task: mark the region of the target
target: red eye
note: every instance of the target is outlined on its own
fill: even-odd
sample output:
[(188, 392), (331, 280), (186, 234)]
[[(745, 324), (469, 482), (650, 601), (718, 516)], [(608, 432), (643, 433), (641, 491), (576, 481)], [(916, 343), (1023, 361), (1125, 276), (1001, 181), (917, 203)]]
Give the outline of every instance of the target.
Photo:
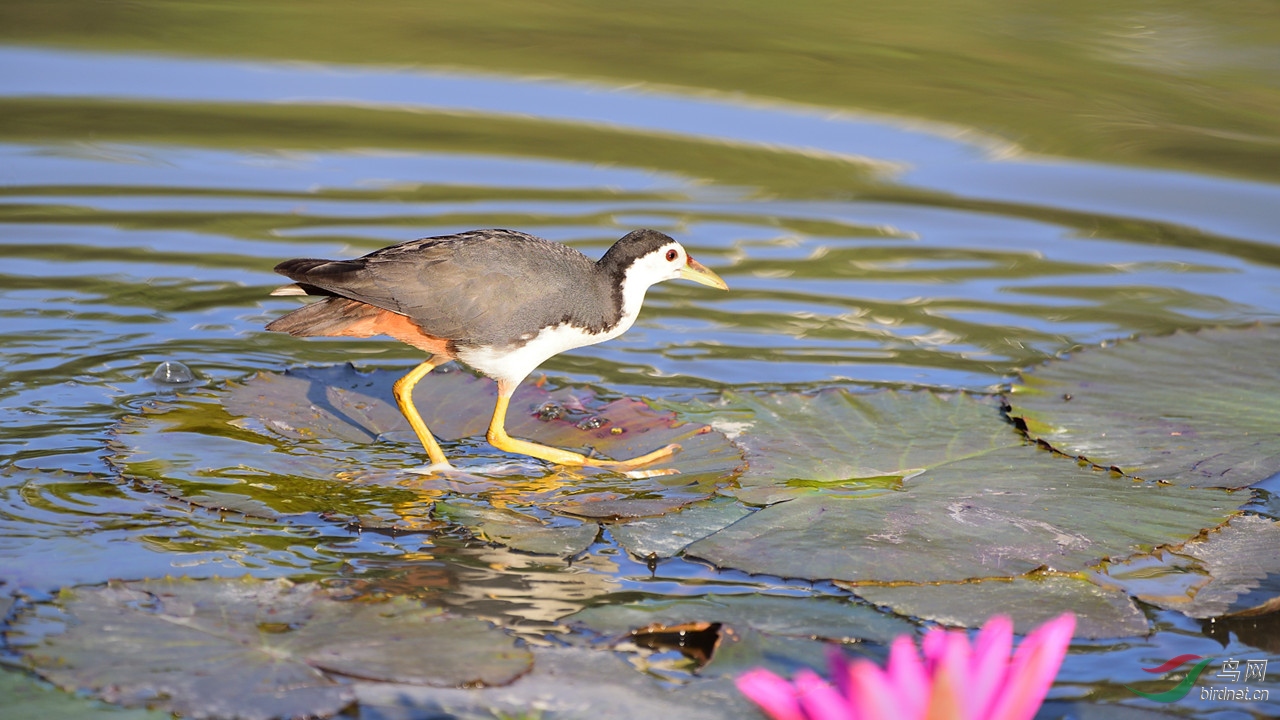
[(671, 249), (667, 251), (665, 258), (669, 261), (674, 261), (678, 258), (678, 253), (676, 249)]

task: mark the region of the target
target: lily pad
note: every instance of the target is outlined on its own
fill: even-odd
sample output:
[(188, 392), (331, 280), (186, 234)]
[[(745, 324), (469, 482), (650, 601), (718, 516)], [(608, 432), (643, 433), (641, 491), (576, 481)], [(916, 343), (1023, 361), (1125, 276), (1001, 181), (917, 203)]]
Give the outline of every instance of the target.
[(994, 611), (1008, 615), (1013, 619), (1016, 632), (1023, 634), (1066, 611), (1076, 614), (1076, 637), (1103, 638), (1145, 635), (1150, 631), (1147, 619), (1126, 593), (1101, 587), (1077, 576), (1035, 574), (1010, 580), (986, 580), (977, 582), (950, 584), (860, 585), (847, 587), (855, 594), (871, 603), (889, 608), (896, 613), (957, 627), (980, 627)]
[[(827, 487), (808, 488), (795, 499), (770, 505), (687, 547), (684, 554), (727, 568), (792, 578), (844, 580), (854, 582), (933, 582), (1016, 576), (1041, 568), (1072, 573), (1111, 557), (1124, 557), (1163, 543), (1176, 542), (1221, 523), (1239, 505), (1224, 491), (1140, 483), (1079, 465), (1019, 440), (994, 405), (962, 394), (945, 398), (919, 393), (883, 393), (875, 407), (888, 427), (877, 440), (844, 448), (846, 466), (871, 468), (885, 473), (914, 468), (891, 488), (860, 492)], [(843, 424), (868, 412), (864, 404), (826, 402), (809, 406), (789, 398), (768, 418), (758, 418), (748, 432), (770, 436), (775, 426), (819, 428)], [(817, 467), (827, 459), (826, 450), (797, 444), (791, 451), (793, 472), (805, 472), (805, 464)], [(894, 461), (887, 437), (909, 433), (914, 437)], [(912, 426), (899, 428), (894, 406), (903, 405), (902, 417), (912, 418)], [(765, 489), (763, 477), (748, 479)], [(750, 447), (746, 433), (737, 440)]]
[[(459, 370), (437, 369), (416, 386), (414, 398), (425, 419), (458, 466), (457, 470), (425, 474), (413, 472), (422, 462), (420, 445), (391, 399), (392, 386), (401, 373), (388, 371), (361, 372), (349, 365), (260, 375), (223, 393), (185, 397), (158, 411), (127, 418), (115, 428), (112, 462), (123, 475), (200, 505), (272, 518), (322, 517), (354, 519), (362, 525), (431, 529), (421, 522), (434, 500), (463, 497), (532, 513), (542, 522), (553, 514), (593, 518), (637, 517), (661, 514), (712, 496), (742, 465), (742, 455), (722, 434), (629, 399), (605, 401), (583, 388), (552, 389), (526, 382), (512, 400), (507, 427), (513, 435), (556, 446), (625, 458), (674, 442), (683, 448), (665, 466), (681, 472), (639, 479), (591, 468), (551, 469), (527, 458), (515, 462), (482, 439), (497, 395), (493, 382)], [(489, 538), (502, 535), (491, 524)]]
[(679, 406), (680, 415), (730, 432), (746, 454), (748, 466), (738, 480), (739, 489), (724, 491), (748, 503), (765, 505), (803, 495), (812, 489), (855, 490), (894, 488), (904, 479), (952, 461), (1022, 444), (1006, 423), (995, 422), (992, 402), (965, 394), (942, 394), (922, 392), (886, 392), (855, 394), (838, 388), (811, 394), (788, 393), (751, 394), (728, 391), (715, 401)]
[[(532, 657), (509, 636), (480, 620), (458, 617), (405, 600), (371, 603), (338, 602), (316, 585), (273, 581), (152, 580), (64, 590), (55, 602), (65, 620), (65, 631), (18, 643), (27, 664), (46, 679), (67, 690), (87, 690), (107, 701), (132, 706), (147, 705), (194, 717), (262, 718), (333, 715), (351, 702), (354, 696), (350, 685), (334, 676), (441, 686), (508, 683), (528, 671)], [(24, 610), (13, 624), (15, 634), (33, 636), (45, 630), (49, 618)]]
[(724, 528), (751, 512), (727, 497), (681, 508), (675, 513), (612, 524), (607, 527), (615, 540), (634, 556), (644, 559), (658, 559), (674, 557), (691, 543)]
[[(1254, 616), (1280, 611), (1280, 522), (1256, 515), (1242, 515), (1233, 518), (1224, 526), (1180, 546), (1168, 549), (1156, 556), (1138, 558), (1106, 569), (1106, 577), (1144, 601), (1163, 608), (1176, 610), (1195, 618), (1214, 618), (1226, 616)], [(1172, 576), (1173, 580), (1164, 582), (1150, 580)]]
[[(765, 633), (748, 626), (721, 626), (719, 630), (719, 636), (708, 662), (697, 669), (698, 675), (705, 677), (735, 677), (756, 668), (764, 668), (781, 675), (793, 675), (800, 669), (819, 671), (825, 670), (832, 645), (825, 641), (803, 637)], [(857, 650), (862, 650), (863, 646), (854, 645)]]
[(657, 717), (667, 720), (699, 720), (722, 717), (743, 718), (763, 717), (727, 676), (707, 679), (693, 677), (679, 687), (665, 687), (654, 677), (637, 671), (618, 652), (584, 647), (534, 648), (535, 670), (508, 686), (465, 690), (430, 688), (378, 683), (357, 683), (355, 687), (362, 718), (373, 720), (415, 720), (426, 717), (448, 717), (463, 720), (492, 720), (496, 717), (530, 717), (581, 718), (606, 716), (612, 720), (648, 720)]
[(321, 513), (356, 518), (420, 498), (410, 489), (387, 488), (344, 480), (356, 469), (357, 458), (317, 453), (312, 448), (298, 448), (276, 437), (235, 426), (235, 420), (214, 399), (195, 397), (162, 411), (124, 417), (114, 429), (110, 460), (123, 475), (161, 492), (206, 508), (274, 519)]
[[(673, 413), (657, 413), (643, 402), (625, 398), (603, 403), (590, 390), (569, 388), (550, 389), (536, 382), (521, 383), (510, 403), (505, 427), (512, 436), (612, 459), (637, 456), (671, 443), (679, 443), (684, 450), (659, 466), (679, 469), (685, 484), (706, 473), (721, 478), (741, 464), (740, 454), (723, 438), (706, 427), (678, 422)], [(405, 443), (407, 453), (421, 454), (421, 447), (394, 402), (391, 388), (404, 372), (383, 370), (362, 373), (349, 364), (324, 368), (298, 368), (282, 374), (261, 374), (242, 385), (233, 386), (224, 404), (230, 414), (259, 419), (265, 427), (292, 439), (334, 438), (356, 443), (388, 439)], [(440, 368), (427, 375), (414, 388), (414, 401), (428, 426), (439, 441), (450, 442), (484, 436), (497, 398), (495, 382), (458, 369)]]
[[(631, 603), (597, 605), (568, 616), (562, 621), (606, 635), (615, 648), (646, 648), (658, 651), (675, 651), (687, 658), (699, 677), (733, 676), (759, 666), (781, 674), (790, 675), (800, 668), (824, 670), (832, 641), (843, 643), (869, 641), (883, 645), (898, 635), (915, 633), (914, 624), (843, 598), (810, 598), (755, 594), (741, 595), (710, 595), (697, 598), (654, 598)], [(645, 661), (663, 671), (661, 654)]]
[(3, 698), (5, 720), (95, 720), (172, 720), (172, 714), (137, 708), (120, 708), (58, 690), (37, 679), (15, 671), (0, 671), (0, 698)]
[(845, 642), (862, 640), (888, 644), (896, 635), (914, 633), (915, 626), (904, 620), (840, 598), (810, 598), (755, 594), (739, 595), (712, 595), (695, 598), (658, 598), (623, 604), (604, 604), (588, 608), (563, 618), (564, 622), (581, 625), (600, 633), (617, 635), (656, 625), (667, 626), (693, 622), (717, 623), (738, 628), (750, 627), (769, 634), (816, 638)]
[(1009, 414), (1025, 425), (1028, 434), (1068, 454), (1139, 477), (1189, 486), (1243, 488), (1275, 474), (1280, 466), (1280, 365), (1270, 361), (1280, 343), (1280, 326), (1255, 326), (1247, 328), (1221, 328), (1128, 340), (1106, 346), (1077, 351), (1023, 373), (1008, 393)]

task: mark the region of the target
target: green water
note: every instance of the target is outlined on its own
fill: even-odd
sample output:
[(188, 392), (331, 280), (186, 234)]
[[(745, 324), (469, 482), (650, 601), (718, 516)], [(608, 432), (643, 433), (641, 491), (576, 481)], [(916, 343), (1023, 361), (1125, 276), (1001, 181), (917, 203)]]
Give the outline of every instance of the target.
[[(478, 572), (484, 561), (465, 548), (419, 557), (418, 542), (222, 517), (118, 481), (107, 455), (113, 425), (173, 395), (148, 377), (161, 360), (187, 362), (208, 391), (260, 371), (353, 361), (368, 367), (409, 368), (419, 357), (413, 349), (381, 341), (304, 342), (261, 330), (297, 302), (267, 296), (282, 258), (354, 256), (402, 240), (481, 227), (510, 227), (568, 243), (594, 256), (636, 226), (669, 232), (730, 283), (730, 294), (672, 282), (653, 288), (638, 324), (623, 338), (552, 359), (542, 369), (551, 377), (639, 397), (705, 398), (722, 389), (876, 387), (995, 390), (1015, 371), (1075, 346), (1135, 335), (1280, 318), (1280, 14), (1272, 2), (900, 3), (826, 2), (726, 4), (309, 2), (8, 2), (0, 6), (0, 556), (0, 594), (39, 600), (68, 585), (177, 574), (195, 577), (250, 574), (311, 579), (381, 578), (379, 588), (446, 595), (454, 606), (517, 624), (522, 616), (495, 598), (528, 596), (537, 608), (571, 606), (559, 586), (507, 569)], [(1116, 712), (1117, 703), (1190, 717), (1271, 716), (1279, 706), (1187, 701), (1167, 707), (1140, 702), (1121, 685), (1144, 680), (1138, 667), (1182, 653), (1222, 656), (1277, 651), (1274, 623), (1228, 633), (1152, 609), (1153, 637), (1081, 647), (1068, 661), (1057, 694)], [(670, 560), (651, 572), (605, 539), (573, 567), (549, 561), (539, 573), (572, 577), (590, 591), (696, 594), (706, 588), (810, 590), (772, 578), (726, 577), (693, 562)]]

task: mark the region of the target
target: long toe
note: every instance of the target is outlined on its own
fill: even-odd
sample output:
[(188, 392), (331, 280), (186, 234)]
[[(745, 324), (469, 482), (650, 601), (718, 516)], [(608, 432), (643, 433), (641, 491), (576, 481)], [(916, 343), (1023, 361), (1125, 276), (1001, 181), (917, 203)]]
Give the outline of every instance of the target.
[[(587, 459), (583, 464), (612, 470), (629, 471), (669, 458), (682, 448), (677, 444), (670, 444), (662, 448), (644, 455), (628, 460), (616, 461)], [(660, 473), (664, 474), (674, 474), (672, 473)]]
[(673, 468), (654, 468), (652, 469), (631, 470), (621, 471), (621, 474), (628, 478), (635, 479), (640, 479), (671, 475), (680, 474), (680, 470)]

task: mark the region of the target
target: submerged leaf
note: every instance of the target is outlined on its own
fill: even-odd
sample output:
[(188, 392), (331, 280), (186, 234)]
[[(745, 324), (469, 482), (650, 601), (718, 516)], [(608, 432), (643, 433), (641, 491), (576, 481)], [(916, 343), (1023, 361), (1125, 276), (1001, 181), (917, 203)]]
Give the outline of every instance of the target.
[(1123, 341), (1110, 346), (1079, 351), (1024, 372), (1008, 393), (1009, 414), (1023, 422), (1032, 437), (1043, 440), (1064, 453), (1147, 479), (1204, 487), (1242, 488), (1275, 474), (1280, 463), (1280, 365), (1269, 361), (1280, 341), (1280, 326), (1256, 326), (1247, 328), (1224, 328)]
[[(338, 682), (331, 673), (376, 680), (447, 686), (508, 683), (528, 670), (531, 659), (509, 636), (482, 621), (457, 617), (405, 600), (371, 603), (338, 602), (317, 586), (277, 581), (151, 580), (63, 591), (56, 602), (66, 619), (66, 629), (22, 650), (28, 664), (45, 678), (68, 690), (86, 689), (113, 703), (156, 706), (187, 716), (261, 718), (333, 715), (353, 700), (350, 684)], [(35, 613), (25, 612), (13, 623), (16, 633), (40, 631), (43, 622)]]
[(513, 511), (487, 507), (469, 503), (436, 503), (435, 512), (438, 516), (470, 528), (484, 539), (523, 552), (570, 557), (580, 554), (594, 542), (599, 533), (598, 524), (577, 522), (563, 525), (551, 525), (530, 516)]

